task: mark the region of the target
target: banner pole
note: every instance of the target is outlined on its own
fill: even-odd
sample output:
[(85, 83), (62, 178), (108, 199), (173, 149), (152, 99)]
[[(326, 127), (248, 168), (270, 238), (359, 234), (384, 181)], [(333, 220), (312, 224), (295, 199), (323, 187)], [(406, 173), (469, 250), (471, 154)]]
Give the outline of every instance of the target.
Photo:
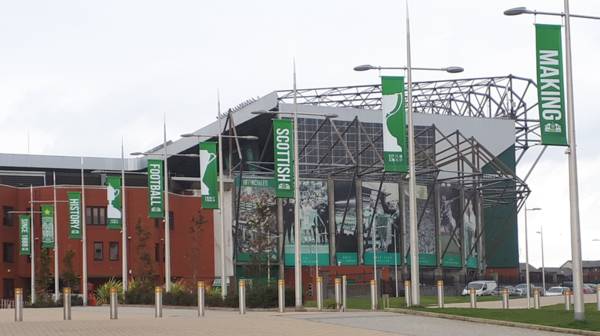
[(53, 234), (54, 238), (54, 301), (58, 303), (59, 297), (59, 263), (58, 242), (57, 205), (56, 182), (56, 175), (54, 170), (53, 173), (53, 196), (54, 218), (54, 224), (53, 222), (54, 232)]
[(226, 241), (225, 236), (224, 209), (223, 199), (224, 187), (223, 179), (224, 179), (223, 167), (222, 134), (220, 99), (219, 93), (217, 90), (217, 102), (218, 136), (218, 155), (219, 175), (218, 179), (219, 183), (219, 190), (218, 203), (220, 226), (220, 241), (221, 249), (220, 247), (221, 281), (221, 291), (222, 299), (225, 300), (228, 290), (226, 279), (226, 270), (225, 255), (226, 251), (225, 244)]
[(31, 261), (31, 302), (33, 305), (36, 301), (35, 282), (36, 281), (35, 276), (35, 250), (34, 227), (34, 212), (33, 187), (34, 186), (30, 185), (30, 224), (29, 222), (30, 228), (30, 245), (31, 253), (30, 251)]
[(293, 64), (293, 89), (294, 93), (293, 102), (294, 108), (293, 119), (293, 139), (294, 143), (293, 147), (294, 165), (294, 242), (295, 256), (294, 260), (295, 282), (295, 307), (300, 309), (303, 307), (302, 296), (302, 275), (301, 252), (300, 221), (300, 205), (301, 199), (299, 187), (300, 182), (298, 143), (298, 118), (297, 91), (296, 68), (295, 58)]
[(122, 137), (121, 150), (121, 158), (122, 162), (121, 175), (122, 184), (121, 188), (122, 202), (122, 216), (121, 220), (122, 226), (122, 279), (123, 291), (126, 292), (128, 288), (128, 279), (127, 246), (127, 234), (126, 211), (126, 198), (125, 175), (125, 169), (124, 148), (123, 139)]
[(166, 115), (164, 115), (163, 122), (163, 138), (164, 160), (164, 207), (164, 220), (165, 228), (164, 226), (165, 252), (165, 288), (166, 292), (170, 292), (171, 288), (171, 262), (170, 239), (170, 221), (169, 198), (169, 188), (168, 161), (167, 149), (166, 126)]
[(88, 276), (87, 271), (87, 248), (86, 225), (86, 219), (85, 196), (84, 166), (84, 160), (81, 156), (81, 205), (81, 221), (82, 225), (81, 229), (82, 237), (82, 283), (83, 305), (87, 307), (88, 299), (88, 295), (87, 280)]

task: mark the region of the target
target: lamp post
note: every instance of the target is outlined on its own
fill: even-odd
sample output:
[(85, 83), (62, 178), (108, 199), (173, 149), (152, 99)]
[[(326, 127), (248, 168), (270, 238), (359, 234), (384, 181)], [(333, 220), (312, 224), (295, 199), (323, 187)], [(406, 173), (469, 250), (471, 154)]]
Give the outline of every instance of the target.
[(545, 281), (545, 271), (544, 252), (544, 248), (543, 231), (543, 227), (540, 227), (540, 231), (535, 232), (539, 234), (540, 234), (541, 249), (542, 267), (542, 295), (545, 295), (546, 286)]
[(354, 71), (381, 70), (404, 70), (407, 74), (407, 103), (408, 149), (409, 171), (408, 175), (409, 185), (409, 230), (410, 250), (411, 272), (411, 296), (413, 305), (420, 305), (419, 279), (418, 242), (418, 231), (416, 207), (416, 186), (414, 129), (412, 98), (412, 70), (433, 71), (441, 71), (449, 73), (459, 73), (464, 71), (463, 67), (453, 66), (441, 68), (417, 67), (412, 67), (410, 61), (410, 35), (408, 17), (407, 19), (407, 66), (401, 67), (393, 67), (375, 66), (367, 64), (354, 67)]
[(570, 216), (571, 248), (573, 268), (574, 312), (574, 316), (575, 320), (585, 320), (585, 311), (583, 293), (583, 286), (580, 227), (578, 185), (577, 168), (576, 145), (574, 110), (574, 103), (572, 69), (571, 35), (570, 20), (571, 17), (600, 20), (600, 17), (583, 15), (570, 14), (569, 4), (569, 0), (564, 0), (564, 13), (558, 13), (530, 10), (525, 7), (519, 7), (506, 10), (504, 14), (510, 16), (525, 14), (559, 16), (564, 17), (565, 33), (565, 47), (567, 110), (566, 108), (568, 145), (566, 153), (568, 155), (569, 179)]
[(525, 263), (526, 283), (527, 287), (526, 291), (527, 301), (527, 308), (529, 309), (531, 305), (530, 300), (530, 286), (531, 288), (530, 281), (529, 269), (528, 246), (528, 238), (527, 211), (538, 211), (542, 209), (538, 207), (534, 208), (527, 208), (526, 203), (524, 206), (524, 219), (525, 241), (525, 259), (526, 257)]

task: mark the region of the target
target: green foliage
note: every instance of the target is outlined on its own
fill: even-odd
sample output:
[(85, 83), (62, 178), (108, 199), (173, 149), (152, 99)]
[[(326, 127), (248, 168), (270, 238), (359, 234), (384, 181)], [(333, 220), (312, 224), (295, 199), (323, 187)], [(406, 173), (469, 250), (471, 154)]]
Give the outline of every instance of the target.
[(97, 288), (94, 294), (96, 301), (98, 305), (107, 304), (110, 302), (110, 292), (111, 288), (117, 288), (118, 302), (124, 302), (123, 288), (122, 281), (112, 278)]
[(78, 285), (78, 278), (74, 272), (73, 263), (73, 259), (76, 253), (72, 250), (68, 250), (63, 258), (63, 270), (62, 277), (64, 287), (69, 287), (75, 290), (74, 287)]
[(50, 250), (48, 249), (42, 248), (40, 252), (40, 260), (36, 280), (36, 289), (39, 303), (45, 300), (53, 301), (48, 296), (48, 288), (50, 287), (51, 283), (50, 262), (51, 264)]
[(142, 224), (141, 218), (139, 218), (135, 226), (136, 238), (136, 246), (135, 246), (138, 258), (138, 265), (140, 265), (137, 276), (138, 280), (142, 282), (143, 287), (147, 286), (154, 287), (154, 281), (156, 276), (154, 272), (152, 258), (147, 248), (147, 244), (150, 237), (150, 233)]
[(143, 281), (133, 278), (129, 283), (129, 287), (126, 293), (125, 298), (125, 303), (130, 304), (150, 304), (154, 303), (154, 288), (153, 284), (147, 281)]

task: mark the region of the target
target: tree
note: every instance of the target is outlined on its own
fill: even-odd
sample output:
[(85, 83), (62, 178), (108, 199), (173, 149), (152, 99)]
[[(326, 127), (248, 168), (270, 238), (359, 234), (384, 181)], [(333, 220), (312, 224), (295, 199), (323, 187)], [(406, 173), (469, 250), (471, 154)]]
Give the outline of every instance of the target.
[(41, 299), (42, 300), (47, 298), (47, 291), (51, 284), (52, 277), (50, 271), (50, 266), (51, 258), (49, 253), (49, 249), (42, 248), (40, 252), (40, 261), (36, 280), (37, 284), (37, 292)]
[(78, 278), (74, 271), (73, 266), (73, 259), (75, 255), (74, 251), (70, 249), (65, 254), (63, 258), (63, 268), (64, 270), (62, 274), (63, 284), (66, 287), (70, 287), (75, 291), (74, 287), (78, 285)]
[(249, 249), (251, 253), (250, 268), (248, 273), (260, 277), (263, 272), (263, 266), (267, 261), (276, 245), (277, 241), (277, 235), (274, 227), (273, 204), (265, 197), (261, 197), (256, 203), (256, 207), (254, 213), (250, 215), (247, 221), (248, 230), (252, 233), (249, 242)]
[(139, 273), (135, 275), (137, 275), (138, 281), (140, 281), (141, 286), (145, 288), (152, 288), (156, 276), (153, 265), (151, 255), (147, 249), (147, 243), (150, 237), (150, 234), (148, 230), (146, 230), (142, 224), (141, 218), (139, 218), (135, 226), (136, 238), (136, 250), (138, 258)]
[(204, 225), (206, 222), (201, 210), (199, 210), (196, 216), (193, 217), (189, 231), (192, 243), (190, 249), (189, 255), (190, 263), (192, 266), (192, 277), (194, 285), (198, 280), (198, 269), (200, 253), (201, 250), (200, 245), (200, 241), (201, 235), (204, 230)]

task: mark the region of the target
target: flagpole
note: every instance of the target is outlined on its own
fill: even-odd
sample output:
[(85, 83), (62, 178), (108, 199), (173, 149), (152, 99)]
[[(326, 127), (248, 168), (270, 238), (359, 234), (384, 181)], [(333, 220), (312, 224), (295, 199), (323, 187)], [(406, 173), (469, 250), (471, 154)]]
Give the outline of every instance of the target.
[(293, 66), (293, 87), (294, 95), (293, 99), (294, 109), (293, 117), (294, 145), (293, 149), (294, 163), (294, 234), (294, 242), (295, 252), (294, 259), (295, 281), (295, 304), (296, 308), (302, 308), (303, 304), (302, 299), (302, 275), (301, 252), (300, 221), (300, 202), (301, 200), (299, 188), (299, 168), (298, 137), (298, 120), (297, 116), (298, 112), (297, 99), (296, 63), (296, 62), (294, 57)]
[(125, 176), (125, 169), (124, 148), (123, 139), (122, 137), (121, 150), (121, 156), (122, 164), (121, 173), (122, 187), (121, 191), (122, 205), (122, 281), (123, 291), (126, 292), (128, 288), (128, 274), (127, 251), (127, 234), (126, 211), (126, 199)]
[(83, 157), (80, 158), (81, 168), (81, 194), (82, 210), (81, 214), (82, 224), (82, 283), (83, 306), (87, 306), (88, 300), (88, 294), (87, 281), (88, 277), (87, 270), (87, 248), (86, 225), (86, 217), (85, 194), (84, 168), (84, 161)]
[(30, 185), (30, 230), (31, 258), (31, 302), (33, 305), (36, 301), (35, 284), (35, 247), (34, 222), (34, 212), (33, 187), (34, 186)]
[(171, 288), (171, 262), (170, 239), (170, 221), (169, 198), (169, 185), (168, 164), (167, 147), (166, 124), (166, 115), (163, 115), (163, 138), (164, 160), (164, 173), (165, 177), (164, 179), (165, 187), (164, 191), (165, 205), (164, 221), (165, 225), (164, 229), (165, 249), (165, 287), (166, 292), (170, 292)]
[(59, 295), (59, 264), (58, 257), (59, 259), (58, 246), (58, 231), (57, 210), (57, 206), (56, 183), (56, 175), (54, 170), (53, 173), (53, 196), (54, 218), (54, 283), (54, 301), (58, 303)]
[(226, 267), (225, 256), (226, 251), (225, 244), (226, 243), (225, 236), (224, 209), (223, 201), (224, 185), (223, 181), (224, 177), (223, 166), (222, 138), (221, 119), (221, 112), (219, 91), (217, 91), (218, 125), (218, 152), (219, 156), (218, 160), (219, 168), (219, 207), (220, 229), (221, 260), (221, 291), (222, 299), (225, 300), (228, 290), (226, 280), (225, 265)]

